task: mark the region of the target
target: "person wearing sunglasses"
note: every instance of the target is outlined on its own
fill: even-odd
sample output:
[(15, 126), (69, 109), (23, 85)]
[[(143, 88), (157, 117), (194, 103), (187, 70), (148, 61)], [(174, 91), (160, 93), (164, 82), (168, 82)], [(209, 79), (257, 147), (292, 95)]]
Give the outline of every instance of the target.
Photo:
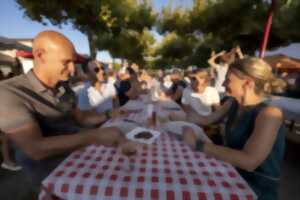
[[(191, 86), (184, 89), (181, 101), (183, 110), (189, 115), (190, 113), (194, 112), (202, 116), (206, 116), (212, 113), (214, 107), (219, 106), (220, 100), (219, 94), (216, 88), (210, 86), (210, 76), (207, 70), (203, 69), (200, 69), (190, 73), (189, 78), (191, 82)], [(174, 130), (181, 130), (180, 133), (184, 142), (185, 142), (191, 146), (195, 146), (197, 140), (194, 140), (206, 136), (201, 136), (205, 132), (214, 142), (215, 135), (215, 131), (218, 127), (214, 125), (202, 126), (203, 130), (190, 123), (184, 122), (186, 123), (181, 122), (185, 119), (179, 119), (175, 112), (170, 114), (170, 119), (177, 122), (177, 123), (173, 125)]]
[(100, 114), (107, 114), (111, 113), (113, 109), (119, 107), (118, 100), (116, 97), (116, 90), (113, 84), (107, 81), (107, 77), (106, 70), (102, 64), (96, 61), (90, 61), (87, 66), (86, 72), (89, 78), (89, 79), (85, 84), (84, 88), (79, 91), (78, 97), (78, 101), (80, 110), (88, 111), (89, 110), (94, 110)]
[[(40, 189), (42, 180), (68, 156), (73, 151), (92, 144), (117, 147), (123, 144), (128, 148), (128, 142), (119, 129), (115, 128), (83, 127), (83, 123), (91, 123), (96, 124), (105, 121), (104, 115), (102, 116), (96, 113), (79, 111), (75, 95), (68, 83), (77, 68), (75, 66), (76, 54), (75, 48), (70, 40), (65, 36), (60, 33), (53, 31), (43, 31), (34, 38), (33, 43), (34, 66), (32, 70), (25, 74), (0, 82), (0, 129), (14, 145), (16, 162), (23, 168), (25, 174), (31, 181), (32, 189), (36, 191)], [(97, 80), (103, 78), (104, 74), (97, 70), (95, 66), (90, 66), (94, 72), (98, 71)], [(100, 87), (93, 81), (93, 86)], [(30, 184), (22, 182), (20, 184)], [(30, 199), (38, 199), (33, 197)]]

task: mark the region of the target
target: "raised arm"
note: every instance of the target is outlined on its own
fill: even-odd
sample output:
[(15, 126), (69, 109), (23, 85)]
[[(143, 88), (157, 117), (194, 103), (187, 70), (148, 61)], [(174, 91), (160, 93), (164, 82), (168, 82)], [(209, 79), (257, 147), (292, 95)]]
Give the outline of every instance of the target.
[(216, 58), (217, 58), (222, 55), (226, 53), (224, 50), (210, 57), (208, 61), (209, 65), (214, 68), (216, 65), (216, 61), (215, 63)]
[(243, 59), (244, 57), (244, 56), (239, 45), (238, 47), (237, 45), (236, 50), (236, 54), (238, 55), (239, 59)]

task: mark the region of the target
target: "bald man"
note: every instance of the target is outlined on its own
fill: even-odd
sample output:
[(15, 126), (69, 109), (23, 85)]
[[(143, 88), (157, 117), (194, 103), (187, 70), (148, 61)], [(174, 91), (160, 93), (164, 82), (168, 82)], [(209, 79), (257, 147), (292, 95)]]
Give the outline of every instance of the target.
[(59, 33), (51, 31), (45, 31), (36, 36), (33, 43), (34, 67), (30, 72), (0, 83), (0, 129), (7, 134), (10, 139), (16, 146), (16, 161), (23, 167), (25, 171), (31, 178), (34, 184), (38, 185), (44, 177), (48, 175), (53, 168), (57, 166), (62, 159), (70, 152), (81, 147), (91, 144), (95, 144), (115, 146), (125, 141), (118, 129), (111, 128), (101, 129), (83, 129), (78, 125), (87, 119), (91, 119), (89, 123), (101, 123), (107, 117), (79, 112), (76, 106), (75, 98), (67, 84), (64, 84), (75, 71), (75, 52), (74, 47), (70, 41), (63, 35)]

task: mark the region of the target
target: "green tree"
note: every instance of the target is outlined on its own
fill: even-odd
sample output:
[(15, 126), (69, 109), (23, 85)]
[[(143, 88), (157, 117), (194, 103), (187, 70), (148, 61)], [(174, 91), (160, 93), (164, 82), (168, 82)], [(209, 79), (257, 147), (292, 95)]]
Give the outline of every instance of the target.
[(136, 63), (142, 66), (146, 64), (144, 57), (145, 59), (145, 57), (150, 55), (150, 50), (152, 45), (154, 44), (155, 40), (153, 36), (147, 28), (146, 28), (141, 32), (135, 31), (131, 29), (125, 29), (120, 32), (121, 33), (117, 35), (113, 35), (108, 39), (104, 39), (103, 41), (99, 41), (102, 45), (106, 45), (103, 47), (108, 50), (114, 58), (121, 58), (121, 59), (125, 58), (131, 63)]
[(167, 34), (166, 34), (161, 43), (156, 46), (155, 53), (154, 52), (155, 57), (159, 57), (159, 58), (156, 62), (157, 65), (163, 67), (170, 67), (174, 65), (174, 66), (179, 67), (184, 67), (186, 62), (187, 62), (188, 56), (193, 54), (193, 51), (194, 43), (198, 41), (191, 35), (183, 35), (185, 36), (180, 35), (175, 32), (171, 32)]
[[(109, 42), (108, 40), (114, 39), (119, 37), (123, 37), (123, 33), (135, 31), (139, 34), (143, 33), (145, 28), (151, 28), (156, 19), (156, 15), (153, 10), (148, 0), (141, 1), (135, 0), (121, 0), (117, 1), (105, 0), (79, 0), (81, 1), (73, 0), (46, 0), (42, 1), (28, 0), (16, 0), (22, 10), (23, 8), (26, 16), (27, 16), (31, 19), (43, 23), (47, 23), (48, 20), (51, 24), (58, 25), (68, 23), (73, 24), (74, 28), (79, 30), (87, 36), (90, 46), (91, 57), (96, 58), (96, 49), (103, 50)], [(124, 44), (118, 44), (120, 48), (124, 47)]]
[[(243, 51), (249, 54), (252, 54), (259, 49), (261, 41), (263, 37), (264, 26), (267, 16), (268, 10), (270, 6), (270, 1), (258, 0), (194, 0), (193, 8), (179, 8), (173, 9), (167, 8), (160, 19), (158, 24), (160, 33), (165, 34), (171, 32), (175, 32), (183, 37), (187, 35), (193, 35), (199, 41), (194, 43), (193, 54), (187, 56), (188, 60), (195, 63), (205, 63), (209, 56), (209, 51), (214, 50), (228, 50), (237, 45), (240, 45)], [(300, 32), (300, 26), (299, 22), (300, 16), (300, 1), (296, 0), (277, 0), (275, 12), (273, 19), (273, 23), (269, 39), (268, 49), (275, 49), (282, 46), (285, 46), (293, 42), (299, 42)]]

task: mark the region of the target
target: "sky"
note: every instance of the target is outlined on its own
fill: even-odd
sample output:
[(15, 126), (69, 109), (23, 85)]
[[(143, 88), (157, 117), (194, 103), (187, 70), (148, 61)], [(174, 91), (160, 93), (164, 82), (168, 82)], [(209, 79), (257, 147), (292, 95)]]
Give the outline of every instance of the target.
[[(53, 30), (61, 32), (65, 35), (73, 42), (78, 53), (85, 54), (89, 54), (89, 49), (88, 42), (86, 36), (77, 30), (73, 29), (72, 25), (63, 25), (62, 27), (54, 26), (50, 24), (46, 26), (39, 23), (31, 20), (27, 17), (24, 16), (24, 11), (20, 10), (15, 0), (1, 0), (0, 11), (0, 36), (11, 38), (32, 38), (40, 32), (44, 30)], [(288, 55), (294, 57), (300, 58), (300, 44), (294, 44), (289, 47), (281, 49), (273, 52), (267, 52), (266, 56), (267, 55), (278, 53), (283, 53)], [(111, 58), (108, 52), (103, 51), (97, 53), (97, 59), (101, 60), (105, 62), (111, 62)], [(168, 4), (169, 0), (153, 0), (153, 5), (156, 10), (160, 10), (164, 6)], [(173, 0), (174, 5), (186, 6), (188, 7), (192, 5), (192, 0)], [(158, 41), (162, 39), (162, 37), (153, 31), (155, 37)]]

